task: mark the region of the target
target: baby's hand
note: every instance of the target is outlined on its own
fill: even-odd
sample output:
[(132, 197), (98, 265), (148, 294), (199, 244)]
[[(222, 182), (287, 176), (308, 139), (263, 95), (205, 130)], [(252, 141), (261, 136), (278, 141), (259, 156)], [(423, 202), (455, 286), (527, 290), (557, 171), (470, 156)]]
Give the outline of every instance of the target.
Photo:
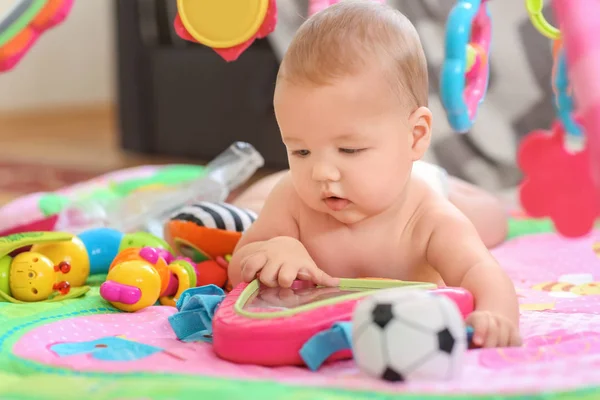
[(466, 323), (472, 327), (474, 331), (473, 340), (473, 344), (478, 347), (492, 348), (493, 347), (512, 347), (521, 345), (521, 338), (517, 327), (507, 318), (501, 315), (495, 313), (484, 311), (474, 311), (466, 318)]
[(241, 261), (241, 275), (244, 282), (249, 282), (258, 277), (262, 283), (270, 287), (280, 286), (288, 289), (296, 279), (312, 281), (315, 285), (330, 286), (335, 286), (339, 285), (339, 279), (330, 276), (318, 268), (301, 242), (291, 237), (277, 237), (267, 241), (255, 252), (249, 255)]

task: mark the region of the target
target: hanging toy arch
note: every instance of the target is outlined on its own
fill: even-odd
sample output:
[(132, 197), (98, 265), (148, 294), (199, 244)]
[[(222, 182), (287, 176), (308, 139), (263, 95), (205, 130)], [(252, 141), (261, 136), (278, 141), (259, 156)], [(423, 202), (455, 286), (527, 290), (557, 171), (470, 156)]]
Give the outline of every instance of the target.
[(24, 57), (41, 36), (48, 30), (63, 22), (72, 9), (73, 0), (20, 0), (14, 2), (5, 15), (0, 15), (0, 51), (0, 72), (5, 72), (13, 69)]

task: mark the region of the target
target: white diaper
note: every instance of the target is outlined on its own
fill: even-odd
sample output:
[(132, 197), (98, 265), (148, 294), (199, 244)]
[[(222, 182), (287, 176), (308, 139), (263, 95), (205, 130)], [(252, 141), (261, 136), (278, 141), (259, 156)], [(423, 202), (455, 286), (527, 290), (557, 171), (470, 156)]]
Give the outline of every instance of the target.
[(446, 170), (439, 166), (422, 161), (417, 161), (413, 163), (412, 174), (423, 180), (438, 193), (445, 197), (448, 197), (448, 175)]

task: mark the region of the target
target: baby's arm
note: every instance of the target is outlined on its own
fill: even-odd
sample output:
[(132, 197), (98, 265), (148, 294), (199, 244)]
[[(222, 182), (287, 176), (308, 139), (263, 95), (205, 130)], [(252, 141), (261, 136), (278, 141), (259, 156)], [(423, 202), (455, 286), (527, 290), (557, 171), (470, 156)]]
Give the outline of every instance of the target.
[(257, 219), (247, 231), (242, 236), (235, 249), (228, 267), (229, 280), (234, 287), (243, 280), (241, 275), (242, 261), (254, 253), (267, 241), (274, 238), (282, 236), (298, 239), (299, 235), (298, 225), (292, 211), (292, 207), (297, 204), (293, 198), (295, 194), (289, 174), (281, 179), (273, 189), (267, 198), (263, 207)]
[(518, 332), (519, 320), (519, 308), (516, 292), (512, 282), (485, 246), (471, 222), (456, 209), (432, 211), (429, 216), (432, 223), (432, 229), (427, 248), (427, 260), (440, 274), (445, 283), (449, 286), (463, 287), (473, 294), (475, 301), (475, 311), (468, 320), (475, 330), (474, 341), (476, 345), (491, 347), (514, 345), (520, 345), (520, 337)]
[(300, 205), (300, 201), (292, 185), (291, 179), (288, 174), (276, 185), (268, 197), (257, 220), (252, 225), (243, 235), (235, 249), (228, 268), (229, 281), (234, 286), (243, 281), (250, 281), (258, 275), (261, 282), (268, 286), (290, 287), (295, 279), (311, 280), (317, 284), (327, 286), (335, 286), (338, 281), (330, 277), (318, 268), (303, 245), (299, 240), (299, 230), (296, 217)]

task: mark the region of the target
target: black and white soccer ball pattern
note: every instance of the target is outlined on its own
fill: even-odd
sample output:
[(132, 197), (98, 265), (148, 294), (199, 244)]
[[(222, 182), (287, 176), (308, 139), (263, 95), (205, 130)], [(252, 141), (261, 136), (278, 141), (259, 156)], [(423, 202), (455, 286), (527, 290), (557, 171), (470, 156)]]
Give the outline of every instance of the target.
[(458, 376), (462, 368), (463, 357), (468, 347), (466, 329), (463, 319), (455, 303), (447, 297), (422, 290), (397, 288), (378, 291), (358, 303), (353, 314), (353, 330), (352, 335), (354, 359), (361, 371), (376, 378), (397, 382), (416, 380), (447, 380)]
[(227, 203), (199, 202), (180, 208), (171, 218), (171, 220), (183, 220), (192, 222), (199, 226), (236, 232), (245, 232), (252, 224), (256, 220), (257, 216), (253, 211), (237, 207)]

